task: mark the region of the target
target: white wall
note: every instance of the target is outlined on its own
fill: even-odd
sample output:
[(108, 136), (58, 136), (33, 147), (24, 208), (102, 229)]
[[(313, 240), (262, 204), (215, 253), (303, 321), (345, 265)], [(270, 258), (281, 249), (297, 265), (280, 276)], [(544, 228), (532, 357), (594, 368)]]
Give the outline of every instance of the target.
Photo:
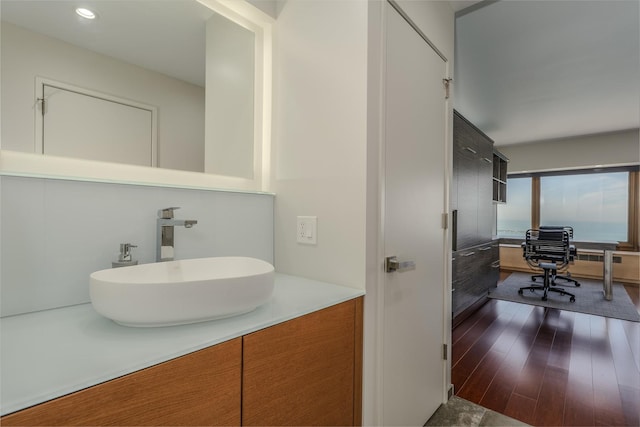
[(589, 135), (562, 139), (539, 141), (529, 143), (508, 145), (495, 147), (509, 159), (508, 168), (509, 173), (570, 169), (591, 168), (598, 165), (603, 166), (611, 166), (635, 164), (640, 164), (640, 134), (638, 129), (603, 134)]
[[(366, 157), (367, 131), (367, 1), (293, 1), (283, 2), (275, 27), (274, 38), (274, 93), (272, 172), (271, 190), (277, 194), (275, 221), (275, 255), (279, 271), (357, 288), (365, 288)], [(296, 216), (318, 216), (317, 246), (296, 244)]]
[[(380, 199), (379, 179), (381, 171), (379, 167), (380, 131), (383, 105), (380, 96), (384, 29), (382, 23), (383, 1), (290, 1), (279, 3), (280, 9), (275, 28), (274, 104), (272, 181), (270, 190), (276, 192), (275, 253), (278, 269), (283, 272), (366, 289), (365, 321), (364, 400), (363, 409), (364, 425), (379, 423), (377, 337), (377, 289), (380, 264), (378, 243)], [(453, 60), (454, 30), (454, 13), (447, 2), (401, 2), (410, 17), (449, 59)], [(297, 215), (318, 215), (318, 246), (296, 244), (296, 219)]]
[(204, 88), (104, 56), (24, 29), (3, 21), (1, 32), (2, 149), (33, 152), (34, 148), (35, 76), (39, 76), (139, 102), (156, 106), (158, 110), (158, 132), (159, 166), (164, 168), (199, 171), (203, 171), (204, 143), (204, 113), (205, 97)]
[(108, 268), (118, 255), (120, 243), (131, 243), (139, 246), (132, 251), (140, 263), (155, 262), (156, 222), (158, 209), (175, 206), (183, 207), (175, 213), (176, 218), (197, 220), (198, 224), (191, 228), (175, 227), (175, 259), (215, 256), (238, 255), (260, 258), (273, 263), (273, 199), (272, 195), (155, 187), (5, 176), (0, 176), (0, 245), (3, 249), (0, 261), (0, 314), (4, 316), (89, 302), (89, 273)]

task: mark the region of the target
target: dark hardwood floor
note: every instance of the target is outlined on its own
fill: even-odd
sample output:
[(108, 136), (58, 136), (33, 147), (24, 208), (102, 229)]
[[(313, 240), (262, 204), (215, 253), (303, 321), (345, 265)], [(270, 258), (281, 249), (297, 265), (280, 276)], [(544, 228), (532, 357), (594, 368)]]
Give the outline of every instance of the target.
[[(640, 323), (490, 299), (487, 303), (457, 326), (452, 333), (452, 381), (457, 396), (532, 425), (545, 426), (640, 426)], [(640, 292), (637, 286), (628, 286), (627, 290), (640, 313)], [(502, 281), (509, 274), (501, 274)]]

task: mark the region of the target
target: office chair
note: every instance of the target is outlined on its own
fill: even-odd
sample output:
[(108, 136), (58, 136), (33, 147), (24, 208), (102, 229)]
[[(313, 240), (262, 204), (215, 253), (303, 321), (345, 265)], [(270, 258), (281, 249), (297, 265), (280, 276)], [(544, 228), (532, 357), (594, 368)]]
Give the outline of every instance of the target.
[(546, 302), (548, 292), (555, 292), (561, 295), (570, 295), (570, 302), (575, 302), (575, 295), (562, 288), (555, 287), (552, 277), (556, 275), (557, 270), (565, 268), (571, 260), (570, 250), (569, 233), (566, 229), (555, 228), (553, 229), (539, 230), (529, 229), (526, 233), (526, 240), (523, 244), (523, 255), (528, 264), (533, 268), (539, 268), (543, 270), (543, 285), (534, 285), (520, 288), (518, 292), (521, 296), (524, 290), (529, 290), (533, 292), (536, 290), (544, 290), (542, 300)]
[[(570, 246), (570, 257), (569, 262), (573, 262), (573, 261), (577, 253), (576, 246), (570, 243), (573, 237), (573, 228), (569, 226), (540, 226), (539, 229), (541, 231), (562, 230), (566, 230), (569, 234)], [(561, 279), (574, 284), (577, 288), (581, 284), (576, 280), (571, 278), (571, 274), (568, 270), (568, 264), (562, 269), (567, 270), (565, 275), (557, 274), (557, 271), (551, 275), (552, 284), (556, 286), (556, 279)], [(544, 274), (539, 274), (537, 275), (532, 275), (531, 280), (535, 282), (537, 278), (544, 278)], [(561, 234), (556, 234), (552, 236), (561, 238)]]

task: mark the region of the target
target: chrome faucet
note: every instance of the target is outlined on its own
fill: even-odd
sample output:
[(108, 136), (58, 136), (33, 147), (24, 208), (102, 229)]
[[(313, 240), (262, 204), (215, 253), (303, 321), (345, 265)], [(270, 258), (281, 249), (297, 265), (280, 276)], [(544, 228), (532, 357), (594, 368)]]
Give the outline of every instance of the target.
[(174, 226), (183, 226), (186, 228), (190, 228), (197, 224), (197, 220), (180, 220), (174, 219), (174, 211), (180, 207), (171, 207), (159, 210), (158, 209), (157, 228), (156, 262), (169, 261), (174, 259)]

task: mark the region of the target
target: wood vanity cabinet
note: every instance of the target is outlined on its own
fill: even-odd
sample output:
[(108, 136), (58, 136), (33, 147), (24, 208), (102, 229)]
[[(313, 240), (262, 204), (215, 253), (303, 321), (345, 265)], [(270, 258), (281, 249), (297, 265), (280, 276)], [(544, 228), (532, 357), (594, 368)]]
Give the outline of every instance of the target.
[(360, 413), (362, 342), (362, 297), (244, 336), (243, 341), (243, 402), (242, 425), (361, 425)]
[(240, 425), (361, 425), (362, 343), (362, 298), (358, 298), (246, 335), (29, 408), (1, 417), (2, 426), (51, 425), (187, 426)]
[(241, 364), (242, 338), (237, 338), (142, 370), (3, 417), (1, 421), (3, 426), (58, 425), (70, 426), (79, 425), (157, 426), (164, 425), (182, 426), (239, 425), (241, 401)]

